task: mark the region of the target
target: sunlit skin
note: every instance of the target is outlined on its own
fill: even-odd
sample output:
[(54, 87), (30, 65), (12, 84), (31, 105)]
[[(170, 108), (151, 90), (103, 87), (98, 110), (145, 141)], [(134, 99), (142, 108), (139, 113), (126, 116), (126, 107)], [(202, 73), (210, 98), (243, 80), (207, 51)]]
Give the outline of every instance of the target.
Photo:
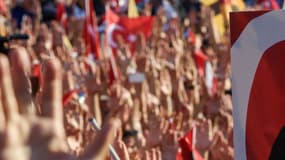
[(67, 144), (63, 124), (62, 103), (61, 99), (62, 95), (62, 79), (60, 63), (56, 58), (44, 61), (44, 74), (43, 76), (44, 82), (42, 90), (42, 97), (44, 97), (41, 101), (42, 112), (40, 114), (36, 114), (33, 102), (31, 97), (29, 81), (27, 77), (30, 73), (29, 68), (30, 63), (26, 51), (22, 48), (17, 47), (12, 49), (10, 55), (11, 65), (10, 65), (7, 57), (0, 55), (0, 86), (1, 90), (0, 107), (0, 116), (1, 120), (0, 127), (0, 133), (1, 137), (0, 142), (0, 160), (13, 160), (17, 159), (28, 160), (36, 160), (41, 159), (45, 160), (56, 159), (60, 160), (91, 159), (102, 159), (106, 156), (108, 149), (108, 145), (113, 141), (115, 130), (119, 124), (117, 120), (110, 120), (104, 125), (102, 130), (84, 153), (78, 157), (70, 153), (70, 150)]

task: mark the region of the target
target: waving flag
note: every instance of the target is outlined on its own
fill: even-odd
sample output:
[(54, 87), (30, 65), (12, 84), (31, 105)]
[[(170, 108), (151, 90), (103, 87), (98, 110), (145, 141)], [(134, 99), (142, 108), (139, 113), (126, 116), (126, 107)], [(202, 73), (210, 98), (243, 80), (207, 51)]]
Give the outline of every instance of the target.
[(194, 138), (195, 136), (195, 128), (194, 128), (190, 130), (185, 136), (180, 139), (179, 140), (179, 144), (181, 148), (181, 152), (177, 154), (176, 160), (203, 160), (203, 158), (197, 150), (196, 151)]
[(205, 76), (205, 71), (206, 63), (208, 60), (208, 56), (204, 54), (202, 50), (197, 50), (199, 51), (196, 51), (193, 55), (194, 60), (200, 76), (203, 77)]
[[(234, 126), (234, 139), (235, 159), (240, 160), (269, 160), (285, 159), (284, 145), (285, 133), (285, 106), (284, 98), (285, 94), (285, 78), (284, 69), (285, 55), (283, 52), (285, 48), (285, 34), (284, 30), (285, 24), (285, 11), (280, 11), (244, 12), (230, 13), (231, 21), (230, 25), (231, 31), (231, 40), (232, 44), (231, 51), (233, 98)], [(274, 31), (271, 30), (274, 25)]]
[(151, 34), (152, 28), (154, 21), (154, 17), (146, 16), (141, 16), (136, 18), (122, 17), (119, 16), (114, 13), (110, 10), (108, 10), (106, 14), (107, 29), (106, 30), (107, 42), (110, 47), (114, 50), (118, 47), (117, 40), (117, 39), (120, 35), (126, 43), (129, 44), (131, 51), (134, 52), (135, 48), (135, 44), (138, 34), (142, 33), (147, 39)]
[[(216, 43), (220, 43), (222, 40), (223, 36), (225, 33), (225, 28), (226, 20), (225, 13), (229, 2), (225, 0), (226, 1), (222, 3), (218, 0), (213, 0), (215, 1), (210, 0), (212, 1), (207, 2), (212, 11), (210, 19), (211, 29), (213, 33), (214, 39)], [(202, 2), (203, 4), (203, 1)]]
[[(118, 37), (122, 37), (124, 41), (124, 42), (128, 44), (132, 53), (134, 53), (135, 49), (135, 44), (138, 34), (143, 34), (146, 38), (150, 36), (151, 35), (152, 27), (154, 22), (154, 18), (152, 17), (144, 16), (135, 18), (123, 17), (119, 16), (113, 12), (109, 9), (107, 9), (106, 14), (106, 44), (105, 48), (109, 51), (106, 52), (110, 54), (109, 55), (110, 73), (109, 71), (110, 82), (112, 85), (112, 82), (120, 77), (120, 73), (115, 60), (116, 52), (118, 45), (117, 40), (118, 42)], [(111, 48), (112, 52), (107, 48)]]
[(198, 72), (199, 76), (204, 77), (205, 79), (205, 83), (209, 93), (211, 95), (215, 94), (217, 91), (217, 78), (215, 77), (213, 69), (211, 64), (207, 55), (204, 54), (202, 50), (198, 50), (193, 54), (193, 58), (195, 62)]
[(83, 35), (86, 46), (86, 56), (88, 56), (90, 54), (92, 54), (96, 60), (100, 58), (100, 52), (99, 35), (97, 29), (96, 15), (95, 14), (93, 6), (93, 1), (91, 0), (85, 0), (86, 16), (85, 18), (84, 31)]
[(63, 95), (62, 102), (63, 100), (63, 107), (65, 107), (72, 98), (74, 96), (79, 92), (77, 89), (74, 89), (70, 91)]
[(114, 81), (120, 79), (118, 67), (116, 61), (114, 52), (111, 47), (110, 42), (112, 42), (113, 37), (112, 36), (113, 24), (116, 24), (119, 20), (119, 16), (114, 13), (108, 8), (107, 7), (106, 14), (106, 18), (105, 16), (107, 28), (106, 30), (105, 53), (107, 54), (106, 57), (108, 57), (109, 70), (108, 74), (109, 78), (109, 85), (112, 85)]

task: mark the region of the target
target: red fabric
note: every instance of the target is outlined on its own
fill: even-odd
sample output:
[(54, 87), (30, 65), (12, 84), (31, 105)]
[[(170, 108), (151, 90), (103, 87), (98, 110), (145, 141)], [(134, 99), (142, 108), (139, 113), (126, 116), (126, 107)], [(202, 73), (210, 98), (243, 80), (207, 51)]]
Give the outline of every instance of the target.
[(269, 11), (256, 11), (252, 12), (231, 12), (230, 15), (230, 27), (231, 41), (232, 46), (234, 43), (238, 38), (241, 33), (247, 25), (251, 20), (268, 12)]
[(5, 16), (6, 16), (8, 11), (5, 3), (4, 0), (0, 0), (0, 14), (4, 15)]
[(63, 3), (58, 3), (57, 5), (56, 20), (61, 23), (64, 27), (65, 28), (67, 28), (67, 15), (65, 7)]
[(67, 103), (71, 100), (74, 95), (78, 93), (78, 91), (79, 90), (76, 89), (72, 90), (67, 93), (63, 96), (63, 106), (65, 107)]
[(176, 158), (178, 158), (175, 160), (203, 160), (202, 156), (200, 154), (196, 149), (193, 144), (193, 129), (191, 129), (185, 136), (180, 139), (179, 140), (179, 144), (181, 148), (181, 153), (178, 153)]
[(119, 23), (119, 24), (125, 28), (127, 33), (131, 33), (136, 34), (142, 32), (145, 37), (149, 37), (151, 33), (153, 24), (154, 22), (154, 17), (146, 16), (142, 16), (135, 18), (121, 17)]
[(199, 75), (203, 77), (204, 77), (205, 73), (205, 68), (206, 62), (208, 59), (208, 57), (200, 50), (198, 51), (195, 53), (194, 53), (193, 57), (197, 67)]
[(179, 151), (176, 155), (176, 160), (183, 160), (182, 153), (180, 152)]
[(39, 83), (41, 87), (43, 83), (43, 78), (41, 72), (41, 65), (40, 64), (36, 64), (32, 66), (32, 76), (35, 77), (39, 78)]
[(232, 3), (231, 0), (220, 0), (219, 2), (222, 4), (231, 4)]
[[(108, 28), (112, 25), (116, 25), (116, 29), (110, 31), (111, 37), (107, 37), (110, 38), (116, 43), (118, 36), (121, 36), (124, 40), (129, 46), (133, 54), (135, 50), (135, 44), (136, 38), (141, 32), (146, 38), (150, 37), (154, 21), (154, 17), (147, 16), (143, 16), (135, 18), (131, 18), (123, 16), (120, 17), (110, 10), (108, 10), (106, 15), (107, 27), (107, 31), (108, 33)], [(117, 48), (113, 46), (112, 46), (112, 48)]]
[[(134, 54), (135, 50), (135, 40), (132, 40), (131, 37), (137, 36), (142, 33), (148, 39), (151, 34), (153, 23), (154, 18), (152, 17), (143, 17), (133, 18), (131, 19), (126, 17), (122, 17), (119, 23), (120, 27), (121, 26), (127, 30), (120, 31), (116, 33), (120, 35), (123, 37), (123, 38), (125, 42), (129, 44), (132, 54)], [(113, 38), (116, 38), (116, 34), (114, 35), (115, 37)]]
[(107, 27), (112, 24), (114, 23), (118, 23), (120, 19), (121, 18), (110, 9), (107, 9), (105, 17), (106, 21)]
[[(107, 26), (106, 33), (106, 48), (110, 47), (112, 51), (109, 61), (110, 68), (109, 75), (109, 81), (111, 85), (115, 79), (116, 80), (120, 79), (120, 71), (118, 67), (117, 66), (115, 58), (116, 54), (116, 49), (117, 41), (118, 36), (122, 36), (123, 40), (128, 44), (133, 54), (135, 49), (135, 39), (133, 39), (134, 41), (131, 41), (131, 38), (136, 38), (136, 36), (140, 33), (142, 33), (145, 37), (149, 37), (151, 33), (153, 24), (154, 22), (154, 18), (152, 17), (145, 17), (147, 16), (135, 18), (121, 17), (116, 14), (109, 9), (107, 9), (106, 14), (106, 22)], [(113, 45), (110, 44), (109, 41), (111, 41), (115, 44)], [(115, 27), (112, 29), (110, 28)]]
[(285, 55), (283, 52), (285, 48), (285, 41), (282, 41), (275, 44), (266, 50), (260, 60), (256, 70), (254, 79), (252, 83), (249, 99), (246, 121), (246, 151), (248, 160), (259, 160), (268, 159), (273, 145), (281, 129), (285, 123), (285, 115), (284, 117), (285, 109), (285, 103), (284, 99), (285, 93), (285, 80), (284, 67)]
[(183, 160), (195, 160), (193, 159), (192, 146), (192, 134), (193, 136), (192, 130), (186, 134), (183, 138), (179, 139), (179, 144), (182, 150), (181, 151), (181, 156)]
[(213, 85), (211, 89), (212, 94), (216, 94), (218, 90), (218, 81), (217, 77), (214, 77), (213, 80)]
[(41, 68), (40, 64), (35, 64), (34, 66), (33, 64), (32, 71), (32, 76), (36, 77), (40, 77), (41, 73)]
[(108, 74), (109, 78), (109, 83), (108, 81), (109, 86), (111, 86), (117, 78), (116, 75), (115, 70), (117, 69), (114, 69), (114, 65), (113, 67), (111, 60), (109, 60), (109, 70)]
[(97, 26), (96, 17), (93, 6), (93, 0), (87, 0), (88, 3), (86, 5), (86, 15), (84, 25), (84, 29), (83, 36), (86, 46), (86, 51), (85, 56), (89, 56), (87, 55), (91, 53), (94, 55), (95, 59), (99, 59), (100, 57), (100, 50), (99, 35), (97, 30)]
[(272, 9), (271, 7), (271, 9), (276, 10), (280, 9), (280, 7), (276, 1), (277, 0), (270, 0), (271, 4)]
[(110, 26), (111, 25), (118, 22), (119, 20), (119, 16), (117, 15), (109, 9), (107, 9), (106, 14), (106, 18), (105, 16), (107, 28), (106, 31), (105, 47), (107, 51), (111, 52), (110, 55), (108, 62), (109, 66), (109, 70), (108, 74), (109, 78), (109, 82), (108, 82), (110, 86), (113, 84), (116, 79), (119, 79), (118, 68), (115, 59), (115, 50), (109, 46), (108, 42), (107, 42), (110, 37), (108, 37), (108, 29)]
[(188, 37), (188, 42), (194, 44), (196, 39), (195, 34), (196, 33), (193, 33), (190, 29)]

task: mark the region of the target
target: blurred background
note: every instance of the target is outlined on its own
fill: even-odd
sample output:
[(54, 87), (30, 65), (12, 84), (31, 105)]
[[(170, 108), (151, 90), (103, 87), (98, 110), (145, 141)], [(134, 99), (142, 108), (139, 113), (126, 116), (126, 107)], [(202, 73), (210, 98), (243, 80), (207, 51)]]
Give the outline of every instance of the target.
[[(74, 154), (78, 155), (83, 152), (94, 136), (87, 118), (94, 117), (100, 125), (109, 117), (119, 117), (123, 125), (117, 135), (124, 145), (130, 160), (189, 160), (193, 159), (218, 160), (230, 160), (234, 158), (233, 137), (233, 125), (231, 91), (231, 82), (229, 13), (233, 11), (244, 11), (282, 9), (283, 0), (150, 0), (0, 0), (0, 49), (4, 54), (8, 54), (9, 46), (16, 45), (24, 46), (29, 55), (32, 65), (31, 81), (34, 101), (37, 102), (42, 87), (41, 68), (42, 62), (50, 57), (57, 57), (62, 64), (64, 71), (63, 101), (64, 109), (64, 126), (69, 146)], [(40, 107), (36, 107), (38, 114), (42, 113)]]

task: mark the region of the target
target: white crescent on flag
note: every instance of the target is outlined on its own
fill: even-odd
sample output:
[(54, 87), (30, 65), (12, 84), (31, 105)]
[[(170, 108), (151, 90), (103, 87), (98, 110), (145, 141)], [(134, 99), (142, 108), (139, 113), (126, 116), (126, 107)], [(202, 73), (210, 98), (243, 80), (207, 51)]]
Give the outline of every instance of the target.
[[(257, 69), (262, 57), (267, 49), (280, 42), (285, 40), (285, 11), (281, 10), (282, 11), (274, 11), (268, 12), (257, 17), (250, 21), (241, 33), (238, 38), (233, 44), (231, 48), (232, 76), (233, 95), (233, 99), (234, 131), (234, 138), (235, 160), (256, 160), (258, 159), (249, 159), (248, 156), (250, 150), (252, 149), (247, 148), (246, 133), (246, 127), (248, 115), (248, 108), (250, 97), (251, 90)], [(269, 152), (265, 154), (269, 157)], [(268, 157), (263, 157), (264, 159), (268, 159)], [(272, 118), (274, 122), (274, 117), (269, 117)], [(256, 110), (257, 113), (261, 111)], [(265, 137), (267, 135), (261, 135)], [(261, 151), (260, 154), (264, 154)], [(265, 148), (267, 146), (262, 146)]]
[(109, 45), (113, 48), (117, 48), (117, 44), (114, 40), (113, 38), (113, 34), (115, 30), (123, 31), (124, 29), (123, 27), (118, 25), (114, 23), (112, 24), (109, 25), (111, 26), (108, 26), (106, 34), (107, 34), (107, 41)]

